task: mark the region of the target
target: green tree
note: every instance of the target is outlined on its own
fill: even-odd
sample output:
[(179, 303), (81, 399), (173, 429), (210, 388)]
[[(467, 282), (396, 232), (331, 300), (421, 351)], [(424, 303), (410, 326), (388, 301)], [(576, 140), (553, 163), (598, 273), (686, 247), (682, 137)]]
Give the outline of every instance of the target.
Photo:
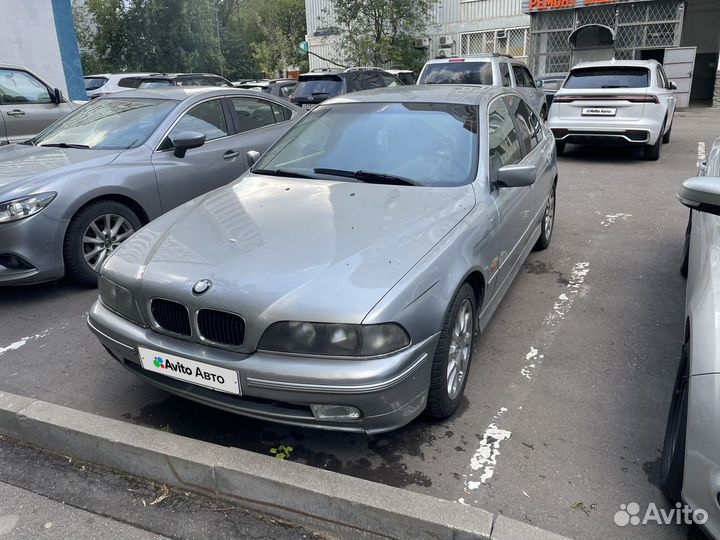
[(123, 52), (126, 46), (125, 7), (123, 0), (87, 0), (83, 3), (74, 1), (72, 6), (76, 25), (76, 29), (83, 67), (86, 73), (114, 71), (124, 69), (124, 63)]
[(277, 71), (281, 71), (292, 65), (299, 65), (306, 68), (306, 58), (300, 54), (298, 46), (304, 39), (306, 29), (305, 8), (304, 0), (251, 0), (250, 5), (250, 11), (254, 13), (260, 39), (252, 43), (253, 58), (264, 75), (270, 77)]
[(431, 10), (438, 0), (332, 0), (332, 17), (326, 12), (328, 26), (338, 27), (340, 31), (340, 45), (345, 62), (356, 65), (369, 65), (417, 69), (425, 60), (425, 52), (414, 48), (414, 38), (423, 34), (430, 20)]

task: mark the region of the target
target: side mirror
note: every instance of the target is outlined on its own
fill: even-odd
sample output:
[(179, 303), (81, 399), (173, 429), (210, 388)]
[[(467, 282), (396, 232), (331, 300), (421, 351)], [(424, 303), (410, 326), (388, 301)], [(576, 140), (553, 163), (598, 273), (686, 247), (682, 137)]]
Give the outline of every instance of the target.
[(544, 86), (544, 81), (542, 80), (536, 80), (535, 82), (535, 86), (538, 88), (543, 88)]
[(257, 161), (260, 157), (260, 152), (252, 150), (246, 152), (246, 156), (248, 164), (248, 167), (252, 167)]
[(677, 90), (678, 88), (677, 84), (673, 81), (670, 81), (669, 84), (669, 89), (673, 90)]
[(59, 88), (55, 88), (51, 91), (50, 96), (51, 102), (55, 104), (59, 104), (63, 102), (63, 96), (61, 91)]
[(535, 183), (536, 177), (536, 167), (533, 165), (507, 165), (498, 169), (497, 178), (495, 182), (495, 187), (505, 188), (522, 187), (529, 186)]
[(175, 157), (184, 158), (187, 150), (200, 147), (204, 145), (207, 136), (204, 133), (192, 131), (179, 132), (176, 136), (170, 138), (174, 146), (174, 150), (173, 153)]
[(720, 178), (704, 176), (689, 178), (683, 182), (678, 194), (678, 198), (682, 204), (694, 210), (720, 216)]

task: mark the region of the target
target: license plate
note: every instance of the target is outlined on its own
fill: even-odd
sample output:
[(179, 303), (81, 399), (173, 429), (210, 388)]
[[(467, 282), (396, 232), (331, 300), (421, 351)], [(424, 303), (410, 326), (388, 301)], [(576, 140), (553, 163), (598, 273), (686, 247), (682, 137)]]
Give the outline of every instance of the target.
[(616, 116), (616, 108), (606, 107), (584, 107), (582, 110), (582, 116)]
[(312, 109), (317, 105), (311, 104), (302, 104), (301, 107), (308, 110)]
[(215, 390), (236, 395), (241, 395), (238, 375), (236, 371), (189, 359), (169, 354), (138, 347), (142, 366), (146, 370), (164, 376), (173, 378)]

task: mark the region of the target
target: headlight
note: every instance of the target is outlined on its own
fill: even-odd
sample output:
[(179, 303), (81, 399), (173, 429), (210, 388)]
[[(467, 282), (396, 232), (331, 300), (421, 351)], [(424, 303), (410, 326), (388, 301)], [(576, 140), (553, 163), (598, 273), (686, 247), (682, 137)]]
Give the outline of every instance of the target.
[(131, 321), (142, 325), (143, 321), (133, 297), (129, 290), (109, 280), (101, 275), (98, 280), (99, 293), (101, 302), (110, 310)]
[(360, 325), (285, 321), (272, 324), (265, 332), (259, 342), (258, 349), (269, 351), (311, 355), (362, 357), (377, 356), (394, 352), (410, 345), (410, 339), (407, 333), (400, 325), (393, 323), (373, 325)]
[(0, 202), (0, 223), (10, 222), (22, 219), (36, 214), (50, 204), (57, 194), (54, 192), (45, 193), (28, 196), (4, 202)]

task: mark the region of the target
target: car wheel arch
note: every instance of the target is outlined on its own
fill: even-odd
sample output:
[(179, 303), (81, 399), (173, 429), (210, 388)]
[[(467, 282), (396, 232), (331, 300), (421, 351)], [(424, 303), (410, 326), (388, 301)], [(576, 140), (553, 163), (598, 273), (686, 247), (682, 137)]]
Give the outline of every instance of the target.
[(95, 194), (79, 202), (73, 206), (67, 214), (66, 218), (68, 222), (84, 208), (92, 204), (105, 200), (114, 201), (128, 206), (139, 218), (143, 226), (149, 223), (151, 220), (146, 209), (134, 198), (125, 194), (114, 192), (107, 193)]

